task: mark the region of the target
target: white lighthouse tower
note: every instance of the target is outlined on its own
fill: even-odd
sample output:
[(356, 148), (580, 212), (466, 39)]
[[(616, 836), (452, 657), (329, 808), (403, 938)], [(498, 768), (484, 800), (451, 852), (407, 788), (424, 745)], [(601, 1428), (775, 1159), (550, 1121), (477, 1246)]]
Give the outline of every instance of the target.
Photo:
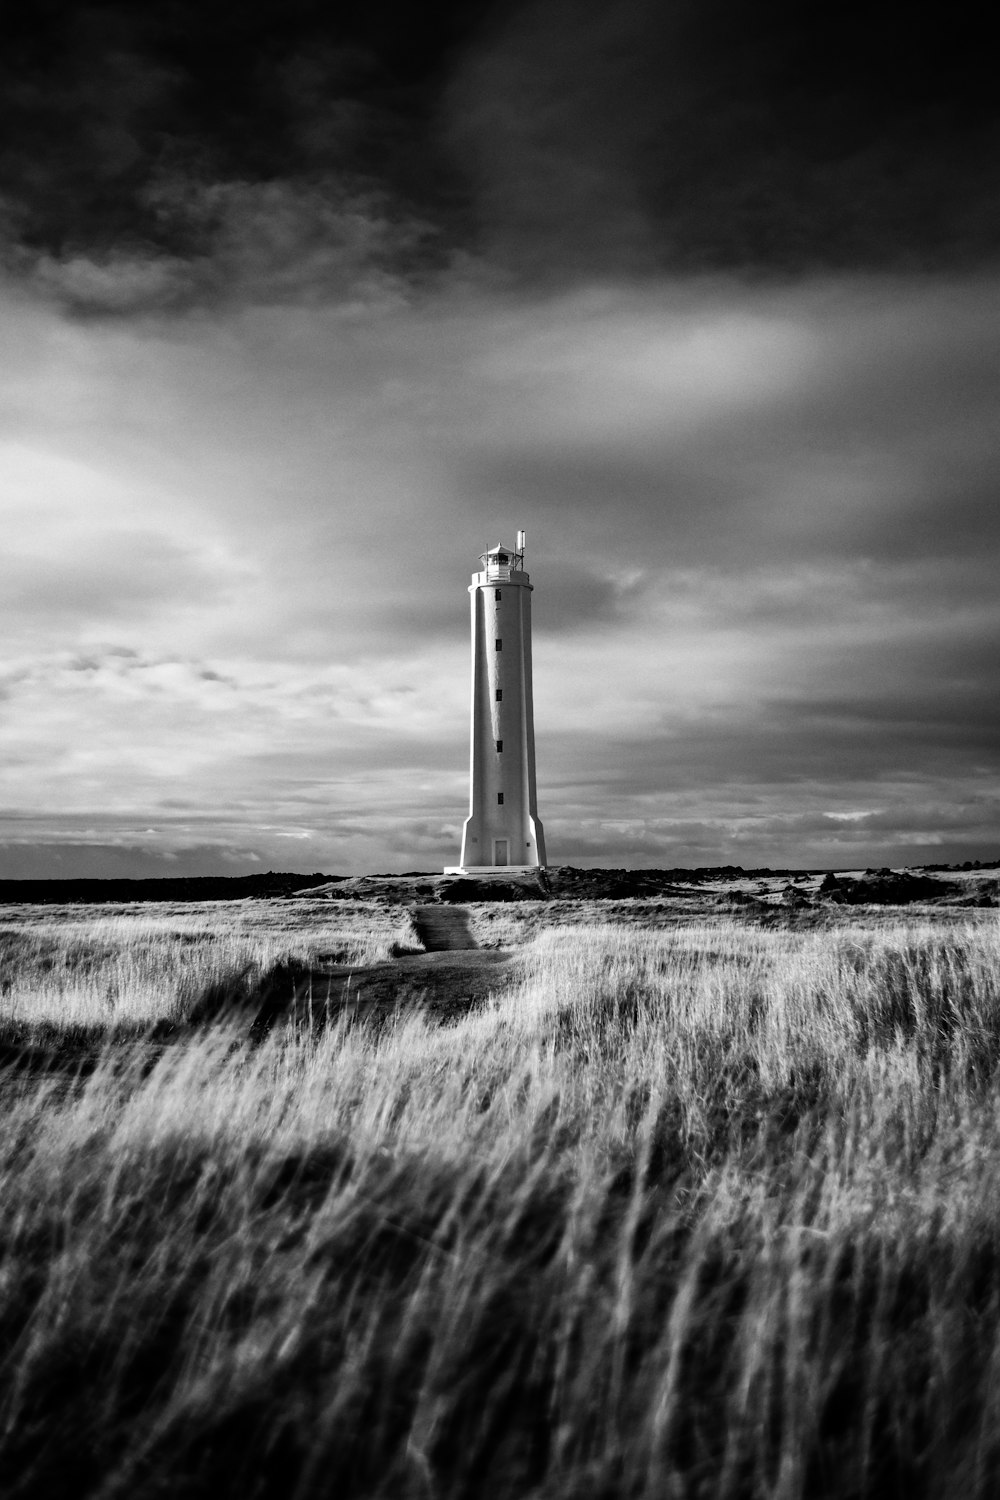
[(473, 574), (470, 587), (472, 643), (470, 810), (464, 825), (460, 866), (446, 869), (445, 873), (485, 873), (502, 867), (517, 872), (545, 867), (544, 833), (537, 813), (532, 690), (530, 607), (532, 588), (524, 564), (525, 532), (519, 531), (515, 549), (497, 544), (481, 557), (482, 570)]

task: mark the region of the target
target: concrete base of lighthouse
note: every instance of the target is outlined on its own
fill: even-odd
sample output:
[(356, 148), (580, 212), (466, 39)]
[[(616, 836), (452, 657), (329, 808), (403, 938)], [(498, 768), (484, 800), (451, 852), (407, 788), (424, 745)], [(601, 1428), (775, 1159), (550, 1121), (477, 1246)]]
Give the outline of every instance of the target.
[(443, 874), (450, 875), (503, 876), (509, 874), (527, 874), (538, 873), (544, 870), (546, 866), (536, 865), (519, 865), (510, 864), (501, 866), (495, 865), (470, 865), (444, 868)]

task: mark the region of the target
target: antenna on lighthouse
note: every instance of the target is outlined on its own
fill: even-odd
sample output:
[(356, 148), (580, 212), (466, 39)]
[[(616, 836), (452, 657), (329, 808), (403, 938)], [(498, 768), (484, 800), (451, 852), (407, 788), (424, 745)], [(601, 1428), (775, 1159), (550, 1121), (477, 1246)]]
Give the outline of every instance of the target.
[(526, 534), (524, 530), (518, 530), (517, 535), (516, 551), (518, 558), (518, 562), (523, 565), (525, 548)]

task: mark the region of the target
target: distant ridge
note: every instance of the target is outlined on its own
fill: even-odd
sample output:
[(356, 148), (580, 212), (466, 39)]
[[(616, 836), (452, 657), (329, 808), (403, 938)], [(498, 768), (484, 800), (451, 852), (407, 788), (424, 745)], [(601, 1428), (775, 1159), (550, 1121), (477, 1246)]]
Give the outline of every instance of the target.
[(288, 896), (305, 885), (337, 882), (347, 877), (320, 873), (308, 874), (269, 871), (258, 875), (148, 878), (144, 879), (98, 879), (0, 880), (0, 904), (136, 903), (173, 901), (190, 902), (277, 898)]

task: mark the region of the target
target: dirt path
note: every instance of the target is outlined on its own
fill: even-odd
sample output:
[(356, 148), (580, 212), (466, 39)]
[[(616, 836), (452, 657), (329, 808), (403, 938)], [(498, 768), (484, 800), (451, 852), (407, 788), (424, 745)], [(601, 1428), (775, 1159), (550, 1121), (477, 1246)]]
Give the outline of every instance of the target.
[(418, 905), (411, 908), (411, 915), (415, 930), (427, 953), (435, 953), (458, 950), (475, 950), (477, 945), (471, 929), (471, 915), (466, 908), (437, 905)]
[(347, 1015), (385, 1019), (404, 1009), (408, 1012), (418, 1009), (439, 1022), (458, 1018), (470, 1008), (511, 983), (516, 977), (519, 955), (509, 950), (456, 949), (405, 956), (367, 967), (335, 965), (313, 968), (302, 965), (281, 966), (269, 975), (261, 989), (260, 1004), (250, 1035), (265, 1035), (276, 1023), (297, 1020), (320, 1024)]

